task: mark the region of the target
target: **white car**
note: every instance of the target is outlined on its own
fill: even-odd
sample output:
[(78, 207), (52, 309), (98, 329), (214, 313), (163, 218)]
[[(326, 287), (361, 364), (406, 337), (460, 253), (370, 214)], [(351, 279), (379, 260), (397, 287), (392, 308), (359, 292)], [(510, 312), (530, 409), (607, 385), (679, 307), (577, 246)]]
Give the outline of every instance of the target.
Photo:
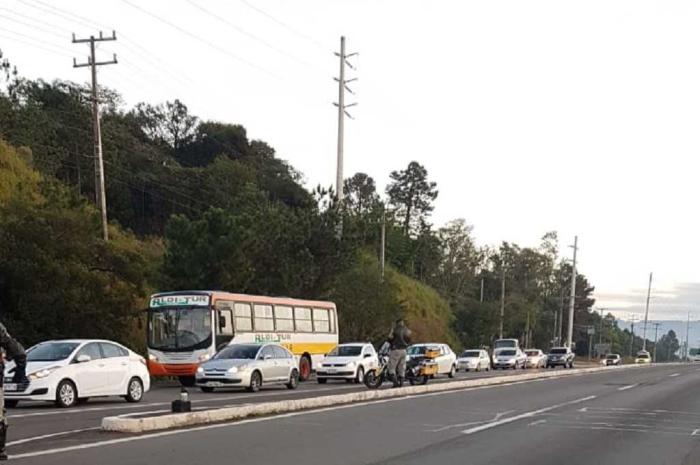
[(415, 344), (408, 347), (407, 352), (408, 357), (423, 357), (427, 349), (433, 349), (438, 351), (438, 355), (434, 360), (438, 365), (438, 374), (446, 374), (451, 378), (455, 376), (457, 362), (457, 356), (447, 344), (439, 343), (424, 343), (420, 344)]
[(506, 349), (498, 349), (494, 354), (494, 360), (493, 364), (495, 369), (501, 368), (506, 369), (515, 369), (520, 368), (525, 369), (527, 364), (527, 357), (523, 351), (519, 349)]
[(477, 371), (484, 370), (489, 372), (491, 365), (491, 361), (488, 353), (484, 350), (477, 350), (465, 350), (457, 359), (457, 371), (461, 370), (468, 371), (472, 370)]
[(526, 364), (527, 368), (545, 368), (547, 361), (547, 355), (542, 352), (544, 351), (537, 349), (527, 349), (524, 351), (527, 358)]
[(150, 388), (150, 379), (145, 358), (115, 342), (104, 340), (73, 339), (48, 341), (31, 347), (27, 352), (27, 366), (26, 371), (29, 384), (16, 384), (13, 380), (15, 366), (13, 362), (7, 364), (4, 375), (5, 380), (4, 387), (5, 405), (12, 407), (25, 400), (38, 401), (54, 401), (58, 407), (70, 407), (91, 397), (122, 396), (129, 402), (139, 402)]
[(212, 392), (217, 388), (229, 388), (242, 387), (251, 392), (258, 392), (263, 385), (284, 385), (289, 389), (297, 389), (299, 380), (298, 361), (290, 351), (276, 343), (229, 344), (208, 361), (200, 365), (196, 370), (195, 383), (204, 392)]
[(362, 383), (364, 379), (364, 374), (370, 370), (378, 366), (378, 356), (373, 346), (368, 343), (345, 343), (337, 346), (324, 357), (316, 371), (317, 382), (321, 384), (325, 383), (330, 379), (343, 379), (347, 382), (351, 382)]

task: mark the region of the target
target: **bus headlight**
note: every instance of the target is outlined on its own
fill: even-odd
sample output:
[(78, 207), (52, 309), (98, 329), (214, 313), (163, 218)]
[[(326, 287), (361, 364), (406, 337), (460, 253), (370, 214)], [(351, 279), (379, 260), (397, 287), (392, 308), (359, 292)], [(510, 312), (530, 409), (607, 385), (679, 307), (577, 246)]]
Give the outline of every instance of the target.
[(151, 353), (148, 354), (148, 358), (150, 361), (157, 362), (158, 362), (158, 357)]
[(211, 356), (208, 354), (203, 354), (198, 357), (198, 360), (200, 363), (209, 360)]

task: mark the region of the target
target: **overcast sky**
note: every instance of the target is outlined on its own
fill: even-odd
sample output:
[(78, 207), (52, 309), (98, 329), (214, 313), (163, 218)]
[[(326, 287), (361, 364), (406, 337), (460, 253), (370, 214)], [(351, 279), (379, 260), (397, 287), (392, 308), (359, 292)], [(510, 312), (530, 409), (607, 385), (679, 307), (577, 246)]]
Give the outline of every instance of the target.
[(578, 233), (580, 269), (595, 284), (598, 303), (623, 317), (643, 311), (648, 273), (654, 271), (655, 280), (650, 319), (684, 318), (700, 299), (698, 231), (698, 166), (700, 115), (700, 7), (696, 1), (539, 1), (277, 0), (0, 0), (0, 47), (25, 77), (87, 81), (87, 68), (72, 69), (72, 56), (85, 60), (87, 46), (71, 44), (70, 32), (83, 36), (96, 33), (100, 28), (116, 28), (118, 41), (100, 45), (100, 58), (107, 59), (116, 51), (120, 64), (100, 69), (99, 81), (121, 92), (128, 107), (140, 101), (155, 103), (179, 98), (200, 118), (243, 124), (251, 137), (265, 140), (304, 174), (308, 187), (334, 183), (337, 116), (332, 103), (336, 98), (337, 50), (341, 33), (347, 36), (348, 52), (358, 52), (354, 100), (359, 102), (346, 126), (346, 177), (359, 170), (371, 174), (383, 188), (391, 170), (401, 169), (414, 159), (425, 165), (440, 191), (432, 221), (438, 226), (453, 218), (466, 218), (480, 244), (496, 244), (504, 240), (535, 246), (547, 230), (559, 231), (563, 254)]

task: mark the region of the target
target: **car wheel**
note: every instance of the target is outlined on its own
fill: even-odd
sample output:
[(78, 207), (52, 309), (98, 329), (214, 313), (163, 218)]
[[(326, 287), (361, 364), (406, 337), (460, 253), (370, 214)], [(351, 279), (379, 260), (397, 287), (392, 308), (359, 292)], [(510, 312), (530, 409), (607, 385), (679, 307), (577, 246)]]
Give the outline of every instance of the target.
[(456, 369), (454, 365), (452, 365), (451, 368), (450, 373), (449, 371), (448, 376), (449, 378), (453, 378), (455, 377)]
[(325, 378), (317, 378), (318, 385), (319, 384), (325, 384), (327, 383), (327, 379)]
[(68, 408), (73, 406), (77, 403), (78, 397), (77, 389), (72, 381), (68, 380), (64, 380), (59, 383), (56, 392), (56, 406), (63, 408)]
[(570, 364), (570, 369), (573, 369), (574, 368), (574, 364), (573, 360)]
[(5, 399), (4, 402), (5, 409), (6, 408), (16, 408), (19, 402), (18, 400), (9, 400)]
[(194, 376), (180, 376), (178, 379), (182, 386), (187, 387), (194, 387), (196, 381)]
[(356, 378), (355, 376), (354, 382), (357, 384), (362, 384), (364, 380), (364, 367), (360, 366), (357, 371)]
[(254, 371), (251, 375), (250, 383), (248, 387), (247, 386), (247, 391), (252, 392), (257, 392), (259, 391), (262, 384), (262, 377), (259, 371)]
[(143, 384), (141, 380), (136, 377), (132, 377), (128, 384), (127, 391), (125, 398), (128, 402), (133, 403), (137, 403), (141, 401), (143, 397), (144, 391)]
[(201, 389), (201, 391), (205, 393), (213, 393), (215, 389), (212, 387), (203, 386), (199, 388)]
[(286, 385), (287, 388), (291, 390), (295, 389), (298, 387), (299, 379), (299, 374), (298, 370), (294, 369), (293, 369), (290, 375), (289, 381)]
[(311, 375), (312, 368), (311, 359), (307, 356), (302, 356), (299, 363), (299, 380), (304, 381), (308, 380)]
[(490, 365), (487, 365), (485, 369), (485, 371), (489, 372), (490, 370)]

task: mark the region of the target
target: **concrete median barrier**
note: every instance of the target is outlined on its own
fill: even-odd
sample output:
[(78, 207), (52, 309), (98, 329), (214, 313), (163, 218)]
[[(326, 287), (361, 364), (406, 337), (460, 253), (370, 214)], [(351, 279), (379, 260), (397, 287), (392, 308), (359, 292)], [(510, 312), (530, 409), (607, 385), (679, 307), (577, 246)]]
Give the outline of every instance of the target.
[(576, 375), (642, 368), (651, 365), (624, 365), (617, 367), (601, 367), (550, 371), (455, 381), (391, 389), (367, 390), (345, 394), (331, 395), (299, 399), (266, 402), (184, 413), (137, 417), (118, 416), (102, 418), (102, 430), (129, 433), (137, 433), (240, 420), (247, 418), (314, 409), (346, 404), (432, 393), (490, 386), (496, 386), (516, 382), (553, 378), (558, 378)]

